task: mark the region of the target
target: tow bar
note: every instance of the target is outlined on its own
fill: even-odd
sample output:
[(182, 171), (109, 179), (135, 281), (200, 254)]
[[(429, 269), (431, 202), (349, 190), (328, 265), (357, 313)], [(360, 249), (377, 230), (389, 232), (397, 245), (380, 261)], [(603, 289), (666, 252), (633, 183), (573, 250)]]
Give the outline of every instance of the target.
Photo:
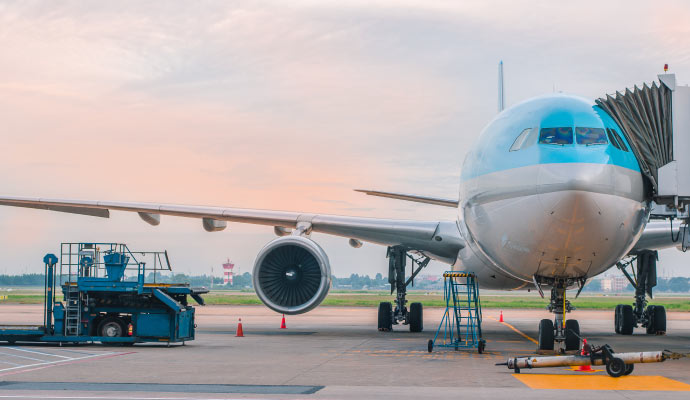
[(510, 358), (504, 363), (499, 363), (495, 365), (504, 365), (518, 373), (524, 368), (540, 368), (570, 366), (601, 365), (605, 365), (607, 373), (612, 377), (618, 377), (632, 373), (634, 368), (634, 363), (653, 363), (679, 359), (684, 357), (688, 357), (688, 354), (672, 352), (668, 350), (643, 352), (615, 353), (609, 345), (605, 344), (599, 347), (586, 345), (584, 348), (585, 355), (555, 356), (541, 356), (519, 357)]

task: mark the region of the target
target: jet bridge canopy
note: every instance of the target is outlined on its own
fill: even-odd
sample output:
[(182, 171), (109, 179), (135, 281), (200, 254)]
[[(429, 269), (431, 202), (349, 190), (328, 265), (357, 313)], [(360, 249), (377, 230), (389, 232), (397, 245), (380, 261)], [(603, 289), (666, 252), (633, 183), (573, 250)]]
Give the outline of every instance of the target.
[(596, 103), (612, 117), (621, 128), (638, 160), (643, 173), (648, 179), (652, 190), (651, 197), (656, 203), (677, 206), (684, 201), (690, 200), (690, 86), (676, 86), (675, 74), (658, 75), (660, 83), (653, 82), (650, 86), (645, 83), (640, 89), (637, 85), (633, 88), (597, 99)]

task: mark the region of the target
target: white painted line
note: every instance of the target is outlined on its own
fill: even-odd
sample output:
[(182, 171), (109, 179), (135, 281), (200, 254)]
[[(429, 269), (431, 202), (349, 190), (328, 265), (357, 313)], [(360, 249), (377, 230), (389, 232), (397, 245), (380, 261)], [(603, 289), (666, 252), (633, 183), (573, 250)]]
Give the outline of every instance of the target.
[(27, 352), (32, 353), (45, 355), (70, 359), (72, 358), (70, 357), (64, 356), (51, 353), (42, 352), (33, 350), (28, 350), (23, 348), (17, 347), (11, 346), (13, 347), (6, 347), (14, 350)]
[(19, 369), (24, 368), (39, 366), (46, 365), (61, 363), (73, 361), (86, 359), (96, 357), (102, 357), (100, 356), (115, 354), (114, 352), (110, 352), (112, 353), (99, 354), (82, 357), (72, 358), (68, 360), (62, 360), (48, 361), (40, 363), (31, 364), (14, 367), (2, 369), (0, 369), (0, 372), (2, 372)]
[(46, 360), (30, 357), (14, 354), (2, 352), (0, 352), (0, 354), (3, 354), (11, 357), (15, 357), (19, 358), (32, 360), (35, 361), (42, 361), (42, 362), (46, 361)]
[[(0, 395), (0, 398), (5, 398), (14, 399), (18, 398), (25, 399), (32, 399), (63, 400), (67, 400), (71, 399), (76, 400), (245, 400), (248, 398), (231, 398), (227, 397), (219, 398), (191, 397), (138, 397), (108, 396), (62, 396), (40, 395)], [(252, 398), (252, 400), (269, 400), (264, 398)]]

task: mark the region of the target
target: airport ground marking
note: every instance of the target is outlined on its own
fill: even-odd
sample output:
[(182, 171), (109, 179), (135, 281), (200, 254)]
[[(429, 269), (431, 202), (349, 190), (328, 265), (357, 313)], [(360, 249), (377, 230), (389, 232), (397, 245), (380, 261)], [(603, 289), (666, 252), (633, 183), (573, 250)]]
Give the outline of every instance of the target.
[(136, 353), (137, 352), (125, 352), (121, 353), (109, 352), (104, 354), (95, 354), (87, 356), (74, 358), (66, 360), (57, 360), (18, 366), (2, 369), (0, 369), (0, 377), (10, 375), (21, 373), (34, 371), (51, 367), (78, 363), (86, 361), (98, 360), (103, 359), (120, 356)]
[(538, 341), (519, 330), (512, 325), (506, 322), (499, 322), (496, 318), (489, 316), (487, 317), (489, 318), (504, 325), (508, 327), (520, 335), (538, 345)]
[(562, 375), (554, 374), (524, 374), (513, 374), (511, 375), (531, 389), (537, 389), (584, 390), (606, 390), (629, 391), (690, 391), (690, 385), (682, 382), (661, 376), (656, 376), (634, 375), (616, 378), (600, 375), (578, 375), (566, 374)]
[[(0, 395), (0, 399), (21, 399), (44, 400), (241, 400), (241, 398), (231, 398), (227, 397), (217, 398), (183, 397), (134, 397), (126, 396), (128, 397), (120, 396), (65, 396), (43, 395)], [(251, 398), (254, 400), (267, 400), (269, 399), (255, 398)]]

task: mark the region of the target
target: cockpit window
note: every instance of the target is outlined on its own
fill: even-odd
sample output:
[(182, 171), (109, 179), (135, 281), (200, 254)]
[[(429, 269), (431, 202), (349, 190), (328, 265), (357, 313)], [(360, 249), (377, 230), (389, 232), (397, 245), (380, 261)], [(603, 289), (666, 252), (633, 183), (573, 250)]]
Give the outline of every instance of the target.
[(576, 127), (575, 130), (577, 143), (583, 145), (590, 145), (607, 144), (607, 140), (605, 130), (602, 128), (598, 128)]
[(511, 147), (510, 147), (509, 151), (516, 151), (522, 148), (526, 141), (527, 141), (528, 137), (532, 130), (531, 128), (527, 128), (522, 131), (515, 140)]
[(611, 129), (609, 128), (606, 129), (606, 130), (609, 140), (610, 143), (616, 148), (620, 150), (622, 150), (618, 142), (615, 137), (614, 137)]
[(616, 130), (612, 129), (609, 129), (609, 130), (614, 138), (618, 145), (617, 147), (623, 151), (627, 152), (629, 151), (625, 143), (619, 135)]
[(564, 145), (573, 143), (573, 131), (571, 127), (558, 127), (554, 128), (542, 128), (540, 131), (539, 144), (547, 144)]

